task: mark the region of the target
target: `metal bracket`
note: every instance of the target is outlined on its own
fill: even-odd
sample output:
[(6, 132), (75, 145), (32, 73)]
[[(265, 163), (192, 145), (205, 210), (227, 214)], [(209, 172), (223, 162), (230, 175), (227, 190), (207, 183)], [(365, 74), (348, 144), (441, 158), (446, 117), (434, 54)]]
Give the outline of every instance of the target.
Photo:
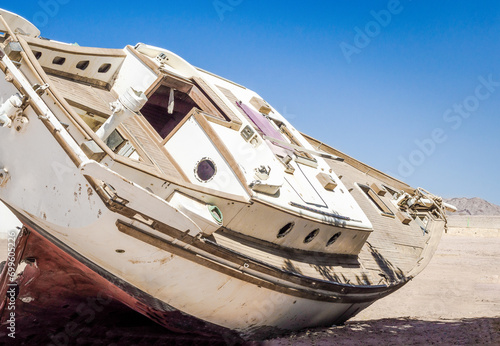
[(42, 96), (49, 87), (50, 87), (48, 83), (42, 85), (38, 84), (33, 85), (33, 88), (36, 93), (40, 96)]

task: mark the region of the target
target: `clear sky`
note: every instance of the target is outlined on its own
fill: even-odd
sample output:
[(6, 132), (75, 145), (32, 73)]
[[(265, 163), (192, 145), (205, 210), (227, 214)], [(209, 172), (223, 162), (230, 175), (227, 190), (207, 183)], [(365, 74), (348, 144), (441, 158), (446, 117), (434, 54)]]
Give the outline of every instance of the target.
[(500, 1), (419, 1), (415, 0), (365, 1), (265, 1), (257, 0), (111, 1), (41, 0), (4, 2), (1, 6), (25, 17), (39, 26), (44, 37), (87, 46), (118, 48), (139, 42), (160, 46), (175, 52), (191, 63), (251, 88), (260, 94), (299, 129), (374, 167), (400, 178), (413, 186), (420, 186), (445, 197), (480, 197), (500, 205)]

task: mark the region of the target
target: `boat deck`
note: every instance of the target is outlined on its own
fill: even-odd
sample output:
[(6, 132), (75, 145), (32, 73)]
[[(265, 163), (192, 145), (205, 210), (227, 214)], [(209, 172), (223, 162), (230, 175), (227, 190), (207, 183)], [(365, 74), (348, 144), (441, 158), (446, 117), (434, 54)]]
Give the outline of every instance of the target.
[[(353, 161), (342, 162), (331, 160), (326, 160), (336, 175), (342, 178), (343, 183), (364, 211), (373, 225), (374, 231), (362, 249), (358, 257), (332, 256), (319, 253), (308, 255), (291, 254), (285, 251), (273, 251), (268, 248), (222, 232), (214, 234), (218, 243), (223, 246), (286, 272), (322, 280), (357, 285), (373, 285), (395, 283), (404, 278), (422, 259), (422, 253), (430, 239), (434, 228), (441, 228), (441, 221), (429, 221), (425, 232), (416, 221), (405, 225), (395, 216), (398, 210), (391, 201), (390, 193), (381, 198), (394, 215), (390, 216), (380, 212), (356, 184), (387, 186), (396, 191), (402, 190), (409, 191), (410, 187), (394, 180), (388, 179), (381, 173), (368, 170)], [(134, 146), (141, 158), (140, 164), (157, 173), (182, 180), (187, 180), (165, 148), (161, 146), (161, 140), (150, 125), (140, 117), (134, 117), (123, 122), (118, 129), (119, 133)], [(94, 131), (112, 114), (108, 104), (116, 100), (117, 96), (111, 91), (82, 82), (71, 80), (55, 75), (49, 75), (50, 81), (80, 116), (82, 116)], [(336, 156), (340, 154), (333, 149), (322, 147), (318, 149), (329, 151)]]
[[(108, 91), (88, 84), (78, 82), (54, 75), (49, 75), (50, 82), (54, 85), (65, 99), (75, 110), (79, 115), (83, 117), (92, 129), (95, 130), (112, 114), (109, 104), (117, 100), (117, 96), (112, 91)], [(154, 130), (148, 129), (148, 124), (137, 116), (128, 119), (123, 122), (118, 129), (119, 133), (134, 146), (141, 158), (141, 164), (147, 166), (151, 169), (170, 177), (180, 180), (184, 180), (185, 178), (176, 165), (174, 160), (165, 149), (152, 139)]]
[[(271, 250), (264, 245), (250, 241), (233, 232), (221, 231), (214, 233), (216, 240), (220, 245), (250, 257), (286, 272), (326, 281), (357, 285), (378, 285), (393, 284), (405, 279), (424, 258), (424, 250), (429, 244), (432, 249), (437, 244), (443, 224), (442, 220), (429, 220), (425, 232), (415, 220), (406, 225), (397, 216), (384, 216), (356, 185), (358, 183), (370, 185), (374, 183), (388, 185), (387, 182), (367, 174), (350, 164), (332, 160), (327, 161), (337, 176), (342, 176), (342, 180), (346, 187), (367, 215), (373, 226), (373, 231), (358, 256), (335, 256), (319, 253), (302, 254), (294, 253), (284, 250)], [(396, 207), (391, 201), (392, 196), (388, 193), (382, 199), (395, 215), (398, 211)]]

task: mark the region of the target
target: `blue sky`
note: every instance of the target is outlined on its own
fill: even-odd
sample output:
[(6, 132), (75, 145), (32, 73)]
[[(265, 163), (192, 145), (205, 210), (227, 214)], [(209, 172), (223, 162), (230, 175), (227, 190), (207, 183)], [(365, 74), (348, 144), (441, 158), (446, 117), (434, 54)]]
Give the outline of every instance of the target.
[(43, 37), (90, 46), (119, 48), (140, 42), (164, 47), (180, 55), (193, 64), (245, 85), (259, 93), (299, 129), (374, 167), (397, 176), (413, 186), (420, 186), (445, 197), (480, 197), (500, 205), (500, 113), (500, 1), (418, 1), (414, 0), (368, 1), (262, 1), (258, 0), (152, 1), (140, 3), (133, 1), (84, 2), (73, 0), (16, 1), (1, 6), (23, 16), (40, 26)]

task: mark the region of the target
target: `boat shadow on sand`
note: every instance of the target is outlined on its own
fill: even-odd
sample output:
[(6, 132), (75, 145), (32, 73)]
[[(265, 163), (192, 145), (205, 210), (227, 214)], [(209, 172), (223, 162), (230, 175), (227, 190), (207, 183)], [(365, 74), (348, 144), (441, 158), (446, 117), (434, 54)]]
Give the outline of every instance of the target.
[(448, 345), (500, 345), (500, 317), (494, 318), (480, 318), (453, 320), (426, 321), (406, 318), (347, 322), (345, 325), (307, 330), (284, 337), (266, 341), (264, 345), (269, 346), (294, 345), (361, 345), (429, 345), (433, 344)]
[[(453, 344), (467, 345), (471, 344), (492, 345), (500, 345), (500, 318), (478, 318), (455, 321), (426, 321), (407, 318), (348, 322), (344, 325), (307, 330), (266, 341), (255, 341), (244, 343), (240, 340), (221, 337), (192, 334), (182, 334), (171, 332), (138, 313), (118, 304), (112, 303), (96, 313), (92, 321), (88, 321), (75, 314), (72, 320), (61, 320), (59, 315), (47, 315), (42, 318), (37, 318), (28, 325), (18, 325), (16, 329), (16, 339), (9, 340), (9, 344), (63, 345), (242, 345), (264, 345), (269, 346), (292, 345), (353, 345), (357, 344), (372, 345), (404, 345)], [(5, 324), (0, 332), (0, 340), (8, 340)]]

